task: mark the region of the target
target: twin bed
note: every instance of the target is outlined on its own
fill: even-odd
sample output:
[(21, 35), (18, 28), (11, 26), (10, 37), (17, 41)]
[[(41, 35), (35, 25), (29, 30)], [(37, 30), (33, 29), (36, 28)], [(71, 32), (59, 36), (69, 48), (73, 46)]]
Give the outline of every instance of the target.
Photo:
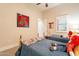
[[(37, 42), (32, 44), (28, 46), (27, 45), (22, 43), (21, 47), (17, 50), (16, 55), (17, 56), (68, 56), (65, 50), (66, 50), (66, 43), (64, 42), (59, 41), (55, 40), (57, 41), (53, 40), (54, 38), (49, 39), (51, 38), (47, 39), (43, 39), (39, 41), (37, 41)], [(50, 51), (49, 48), (51, 44), (52, 43), (54, 43), (52, 42), (57, 43), (58, 46), (59, 44), (58, 48), (59, 50), (54, 51)]]

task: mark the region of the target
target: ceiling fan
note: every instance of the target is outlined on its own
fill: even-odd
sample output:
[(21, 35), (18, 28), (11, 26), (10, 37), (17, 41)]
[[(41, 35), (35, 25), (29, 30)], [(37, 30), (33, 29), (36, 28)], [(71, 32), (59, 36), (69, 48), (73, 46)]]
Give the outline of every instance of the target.
[[(48, 3), (45, 3), (45, 7), (47, 8), (48, 7)], [(42, 3), (38, 3), (35, 5), (40, 5)]]

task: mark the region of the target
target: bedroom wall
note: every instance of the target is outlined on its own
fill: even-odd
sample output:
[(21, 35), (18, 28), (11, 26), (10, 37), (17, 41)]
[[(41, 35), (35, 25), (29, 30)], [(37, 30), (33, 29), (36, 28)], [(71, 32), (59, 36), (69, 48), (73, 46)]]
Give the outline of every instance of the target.
[[(25, 40), (27, 40), (31, 38), (35, 38), (35, 37), (37, 34), (37, 20), (38, 18), (42, 18), (41, 13), (42, 12), (37, 11), (39, 10), (34, 7), (28, 4), (0, 4), (0, 51), (6, 49), (10, 48), (11, 47), (16, 46), (18, 44), (17, 41), (19, 39), (20, 35), (22, 35), (22, 39)], [(28, 27), (18, 28), (17, 25), (17, 13), (21, 13), (22, 14), (30, 16), (29, 17), (29, 29)]]
[[(56, 19), (54, 19), (58, 16), (66, 14), (73, 15), (71, 14), (75, 15), (74, 14), (78, 16), (79, 16), (79, 4), (78, 3), (74, 4), (76, 3), (72, 4), (65, 3), (67, 4), (62, 3), (64, 4), (61, 4), (55, 7), (45, 11), (43, 11), (43, 17), (44, 19), (47, 23), (46, 22), (47, 26), (47, 34), (50, 35), (55, 34), (53, 33), (59, 34), (63, 34), (61, 35), (67, 36), (67, 32), (56, 32)], [(50, 22), (54, 22), (54, 27), (53, 25), (52, 29), (49, 29), (48, 23)]]

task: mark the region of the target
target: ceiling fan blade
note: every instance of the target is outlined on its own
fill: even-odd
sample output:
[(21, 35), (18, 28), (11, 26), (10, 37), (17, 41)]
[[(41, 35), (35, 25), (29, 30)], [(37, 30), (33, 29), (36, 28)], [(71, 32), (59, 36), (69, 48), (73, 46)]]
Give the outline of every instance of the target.
[(42, 3), (38, 3), (35, 5), (40, 5)]
[(48, 4), (46, 2), (45, 6), (48, 7)]

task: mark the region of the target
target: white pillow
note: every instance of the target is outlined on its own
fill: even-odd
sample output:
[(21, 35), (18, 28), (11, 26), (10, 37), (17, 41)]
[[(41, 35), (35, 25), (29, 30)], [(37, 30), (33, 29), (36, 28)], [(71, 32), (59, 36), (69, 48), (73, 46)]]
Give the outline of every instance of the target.
[(33, 43), (37, 42), (38, 41), (35, 37), (35, 39), (31, 39), (23, 41), (25, 42), (23, 43), (27, 45), (27, 46), (32, 44)]

